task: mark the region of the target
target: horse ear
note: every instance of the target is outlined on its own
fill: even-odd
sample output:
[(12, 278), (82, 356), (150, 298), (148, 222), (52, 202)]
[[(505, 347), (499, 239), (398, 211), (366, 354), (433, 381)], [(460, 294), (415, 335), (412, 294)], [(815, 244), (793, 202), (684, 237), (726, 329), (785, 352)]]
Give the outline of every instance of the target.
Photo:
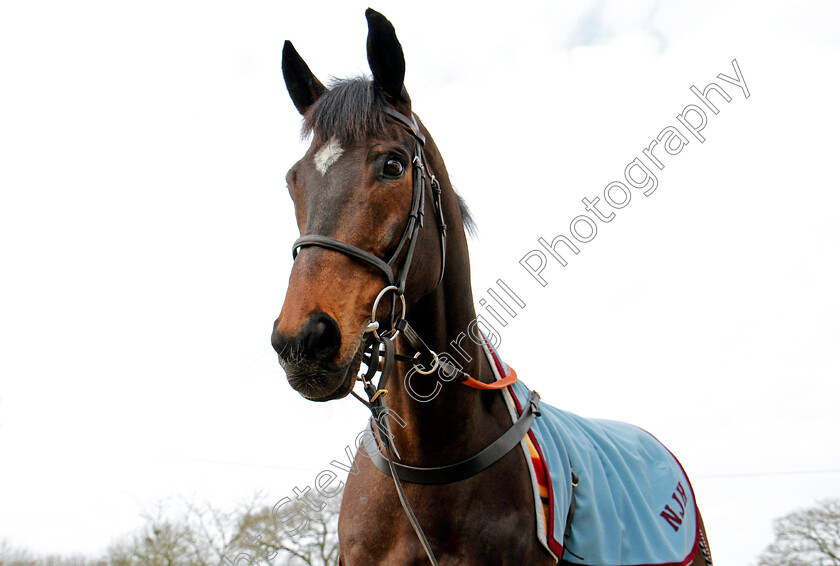
[(402, 48), (397, 38), (393, 25), (381, 14), (368, 7), (365, 13), (369, 29), (367, 40), (367, 54), (369, 65), (374, 77), (374, 82), (381, 92), (392, 102), (409, 102), (409, 97), (404, 87), (405, 61)]
[(295, 49), (290, 41), (286, 40), (284, 44), (282, 58), (282, 70), (287, 89), (294, 104), (298, 111), (303, 115), (312, 104), (325, 92), (326, 88), (314, 75)]

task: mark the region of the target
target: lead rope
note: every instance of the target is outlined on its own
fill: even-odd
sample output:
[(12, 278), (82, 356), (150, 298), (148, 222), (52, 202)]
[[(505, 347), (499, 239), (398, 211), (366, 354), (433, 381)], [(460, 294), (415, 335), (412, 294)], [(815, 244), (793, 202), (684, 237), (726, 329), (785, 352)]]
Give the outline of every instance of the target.
[[(379, 428), (379, 436), (384, 442), (386, 450), (386, 457), (401, 505), (430, 562), (434, 566), (439, 566), (430, 544), (406, 497), (394, 463), (393, 453), (397, 450), (392, 445), (392, 437), (387, 408), (384, 397), (387, 393), (385, 386), (394, 363), (395, 349), (393, 341), (397, 333), (387, 336), (381, 336), (377, 333), (378, 323), (373, 321), (368, 327), (366, 333), (372, 334), (368, 339), (370, 351), (369, 358), (365, 358), (369, 370), (359, 379), (363, 382), (365, 392), (369, 399), (367, 402), (354, 392), (351, 393), (370, 409), (373, 419)], [(372, 379), (379, 367), (379, 360), (383, 352), (379, 347), (380, 343), (383, 347), (384, 357), (378, 385), (374, 386)]]
[[(387, 431), (385, 446), (386, 444), (387, 459), (398, 495), (401, 504), (430, 562), (434, 566), (439, 566), (435, 557), (430, 544), (406, 497), (394, 465), (391, 447), (390, 428), (387, 413), (383, 413), (385, 423), (385, 427)], [(384, 408), (384, 400), (380, 398), (380, 401)]]

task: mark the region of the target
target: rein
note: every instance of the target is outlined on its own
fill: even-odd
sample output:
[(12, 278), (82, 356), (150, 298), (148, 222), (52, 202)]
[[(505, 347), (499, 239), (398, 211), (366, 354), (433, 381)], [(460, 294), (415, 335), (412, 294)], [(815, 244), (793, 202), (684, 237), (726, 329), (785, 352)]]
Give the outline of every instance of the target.
[[(427, 172), (423, 149), (425, 138), (413, 113), (411, 118), (387, 106), (383, 111), (409, 130), (415, 139), (415, 153), (413, 158), (412, 203), (406, 226), (395, 251), (387, 261), (355, 246), (327, 236), (312, 234), (301, 236), (293, 243), (293, 258), (305, 246), (317, 246), (340, 252), (375, 266), (386, 275), (388, 285), (381, 290), (373, 303), (370, 321), (364, 333), (363, 359), (368, 369), (358, 379), (363, 385), (367, 401), (351, 390), (351, 394), (368, 407), (372, 414), (371, 425), (376, 421), (385, 447), (385, 456), (378, 450), (368, 450), (371, 460), (381, 472), (392, 477), (402, 506), (432, 566), (438, 565), (430, 545), (405, 495), (400, 481), (423, 484), (446, 484), (466, 479), (482, 471), (503, 457), (523, 439), (539, 412), (539, 395), (532, 390), (526, 407), (514, 425), (495, 441), (473, 456), (452, 465), (428, 468), (408, 466), (394, 462), (394, 455), (400, 456), (393, 444), (387, 406), (385, 400), (387, 383), (396, 361), (411, 363), (419, 374), (430, 374), (441, 368), (465, 385), (479, 390), (500, 390), (516, 382), (516, 373), (511, 369), (509, 376), (490, 384), (480, 382), (459, 368), (442, 360), (428, 346), (405, 319), (406, 309), (404, 292), (420, 229), (424, 223), (425, 191)], [(446, 258), (446, 224), (443, 214), (440, 184), (430, 170), (428, 176), (440, 240), (441, 266), (436, 288), (443, 281)], [(376, 318), (379, 304), (388, 293), (393, 293), (390, 312), (391, 328), (382, 332)], [(413, 356), (397, 355), (394, 342), (400, 333), (417, 353)], [(400, 270), (395, 273), (394, 268), (406, 245), (405, 259)], [(376, 372), (380, 374), (378, 384), (373, 382)]]

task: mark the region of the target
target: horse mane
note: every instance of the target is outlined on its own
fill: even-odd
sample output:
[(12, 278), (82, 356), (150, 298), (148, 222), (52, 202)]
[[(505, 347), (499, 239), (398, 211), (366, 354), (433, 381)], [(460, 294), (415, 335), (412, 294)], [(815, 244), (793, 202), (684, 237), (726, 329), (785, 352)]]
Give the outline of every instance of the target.
[[(303, 138), (313, 135), (316, 143), (323, 143), (332, 138), (336, 138), (341, 143), (347, 143), (365, 138), (381, 136), (385, 133), (386, 117), (384, 110), (387, 104), (385, 97), (368, 77), (353, 77), (345, 79), (332, 79), (328, 88), (309, 109), (305, 116), (302, 131)], [(466, 231), (473, 237), (477, 234), (477, 225), (464, 199), (453, 188)]]

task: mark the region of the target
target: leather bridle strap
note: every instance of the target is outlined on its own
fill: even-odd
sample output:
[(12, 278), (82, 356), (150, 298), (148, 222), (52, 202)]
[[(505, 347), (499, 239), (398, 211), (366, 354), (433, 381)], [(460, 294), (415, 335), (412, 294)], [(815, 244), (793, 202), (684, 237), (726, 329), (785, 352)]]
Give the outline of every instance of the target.
[(294, 244), (294, 251), (293, 256), (296, 256), (299, 249), (303, 247), (313, 245), (335, 250), (365, 261), (380, 269), (385, 275), (390, 285), (394, 285), (394, 274), (390, 264), (368, 252), (330, 237), (317, 235), (306, 235), (297, 239)]
[(386, 105), (383, 110), (385, 114), (387, 114), (408, 128), (408, 129), (421, 145), (425, 144), (425, 137), (421, 132), (414, 116), (410, 119), (405, 115), (398, 111)]
[(375, 466), (383, 473), (392, 477), (392, 468), (396, 470), (400, 480), (418, 484), (437, 485), (452, 483), (466, 479), (486, 469), (499, 460), (518, 444), (526, 435), (536, 417), (540, 415), (539, 407), (540, 395), (535, 391), (531, 391), (528, 401), (516, 423), (494, 442), (470, 458), (451, 465), (436, 467), (416, 467), (395, 463), (390, 455), (387, 459), (377, 450), (368, 454)]
[[(430, 187), (432, 189), (436, 220), (440, 237), (441, 259), (441, 268), (439, 277), (436, 287), (440, 285), (443, 279), (446, 260), (446, 225), (442, 207), (441, 188), (434, 174), (430, 173)], [(426, 139), (420, 130), (414, 115), (410, 119), (403, 114), (389, 107), (385, 107), (384, 112), (408, 128), (417, 141), (418, 145), (418, 153), (420, 159), (415, 158), (415, 164), (425, 179), (425, 160), (422, 152), (422, 148), (425, 144)]]

